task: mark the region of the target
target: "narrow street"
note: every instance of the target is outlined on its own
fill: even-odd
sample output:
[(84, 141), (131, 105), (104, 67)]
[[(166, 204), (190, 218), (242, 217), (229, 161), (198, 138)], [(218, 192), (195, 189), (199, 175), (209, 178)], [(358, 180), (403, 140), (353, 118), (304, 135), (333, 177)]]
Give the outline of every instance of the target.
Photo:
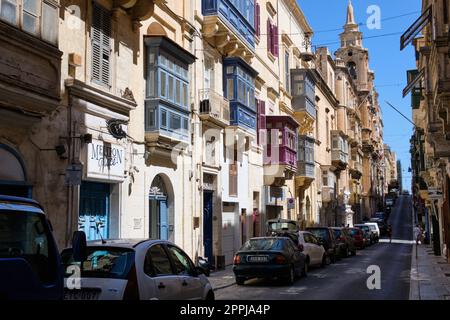
[[(393, 228), (393, 243), (389, 244), (386, 239), (382, 239), (380, 243), (358, 252), (356, 257), (351, 257), (340, 261), (323, 269), (316, 268), (309, 271), (308, 277), (297, 280), (293, 286), (284, 286), (275, 281), (251, 280), (247, 282), (245, 286), (233, 286), (215, 291), (217, 299), (281, 300), (325, 300), (329, 299), (360, 300), (372, 299), (379, 300), (407, 300), (409, 296), (412, 245), (407, 242), (412, 240), (411, 198), (407, 196), (400, 196), (393, 209), (389, 221)], [(366, 271), (370, 265), (378, 265), (381, 270), (381, 290), (369, 290), (365, 284), (370, 275)]]

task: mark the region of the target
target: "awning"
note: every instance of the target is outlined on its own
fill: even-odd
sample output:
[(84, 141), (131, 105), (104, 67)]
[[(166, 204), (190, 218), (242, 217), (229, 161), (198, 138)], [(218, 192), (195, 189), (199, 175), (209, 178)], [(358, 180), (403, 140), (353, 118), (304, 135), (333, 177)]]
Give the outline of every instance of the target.
[(421, 90), (422, 88), (420, 82), (423, 78), (425, 73), (425, 69), (423, 69), (419, 72), (418, 70), (411, 70), (407, 71), (408, 82), (407, 86), (403, 89), (403, 97), (405, 97), (412, 89), (416, 89)]
[(426, 25), (432, 21), (432, 6), (430, 5), (423, 13), (410, 27), (401, 37), (401, 44), (400, 49), (402, 50), (407, 47), (406, 46), (410, 44)]

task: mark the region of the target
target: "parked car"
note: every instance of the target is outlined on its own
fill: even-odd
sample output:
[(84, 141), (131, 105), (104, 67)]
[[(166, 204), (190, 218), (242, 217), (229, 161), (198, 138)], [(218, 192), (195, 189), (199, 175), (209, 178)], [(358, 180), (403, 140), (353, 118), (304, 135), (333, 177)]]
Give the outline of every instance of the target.
[(151, 299), (168, 300), (176, 299), (180, 300), (191, 299), (214, 300), (214, 293), (212, 287), (205, 275), (205, 268), (196, 267), (188, 255), (176, 245), (168, 241), (158, 240), (127, 240), (87, 241), (86, 252), (81, 260), (73, 254), (73, 248), (65, 249), (61, 254), (63, 264), (67, 271), (69, 267), (83, 266), (80, 272), (81, 279), (80, 288), (71, 288), (71, 272), (66, 272), (64, 298), (70, 300), (147, 300)]
[(305, 231), (301, 231), (297, 234), (299, 235), (298, 240), (298, 244), (303, 247), (303, 252), (306, 257), (306, 263), (308, 266), (319, 266), (323, 267), (326, 265), (331, 263), (331, 261), (327, 254), (323, 245), (323, 242), (316, 238), (311, 232)]
[(308, 271), (308, 267), (305, 254), (301, 252), (302, 247), (298, 248), (290, 238), (282, 237), (263, 237), (261, 238), (253, 238), (247, 241), (234, 256), (233, 272), (234, 272), (237, 285), (243, 285), (245, 281), (254, 278), (280, 278), (291, 284), (295, 282), (296, 277), (302, 276), (306, 276)]
[(39, 203), (31, 199), (0, 195), (0, 300), (62, 300), (63, 294), (63, 272), (58, 249), (52, 233), (51, 225)]
[(328, 227), (310, 227), (305, 230), (310, 232), (320, 241), (322, 241), (325, 250), (332, 263), (336, 262), (337, 259), (339, 259), (339, 250), (336, 239), (335, 239), (333, 230)]
[(356, 255), (356, 247), (354, 241), (354, 239), (349, 235), (348, 230), (347, 228), (336, 227), (332, 227), (336, 239), (340, 245), (340, 256), (344, 258), (348, 257), (351, 253), (351, 255)]
[(353, 226), (362, 229), (366, 234), (369, 239), (370, 243), (368, 244), (370, 245), (374, 244), (376, 242), (376, 238), (375, 233), (373, 233), (369, 226), (365, 224), (356, 224)]
[(367, 237), (365, 237), (364, 233), (361, 229), (357, 228), (349, 228), (349, 232), (350, 236), (354, 239), (354, 243), (357, 248), (361, 250), (366, 248), (369, 244), (370, 239)]
[(372, 233), (374, 233), (374, 238), (376, 244), (377, 242), (378, 244), (381, 233), (380, 235), (380, 230), (377, 222), (367, 222), (364, 224), (369, 226)]

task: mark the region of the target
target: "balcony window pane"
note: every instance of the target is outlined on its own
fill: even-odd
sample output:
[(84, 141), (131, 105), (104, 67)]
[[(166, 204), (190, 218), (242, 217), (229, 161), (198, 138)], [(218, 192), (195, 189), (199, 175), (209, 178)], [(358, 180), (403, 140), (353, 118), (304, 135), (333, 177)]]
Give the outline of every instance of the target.
[(161, 127), (166, 128), (167, 128), (167, 111), (163, 109), (161, 109)]
[(244, 82), (243, 84), (242, 80), (238, 80), (238, 98), (241, 103), (245, 103), (244, 92), (245, 88), (244, 87)]
[(37, 33), (37, 0), (24, 0), (23, 5), (23, 17), (22, 26), (23, 30), (30, 33), (35, 34)]
[(155, 127), (155, 110), (153, 109), (149, 111), (148, 116), (147, 122), (147, 126), (152, 129)]
[(170, 125), (170, 129), (174, 131), (178, 131), (181, 127), (181, 118), (180, 116), (175, 114), (171, 114)]
[(176, 80), (176, 97), (175, 102), (180, 105), (181, 103), (181, 82), (178, 80)]
[(16, 19), (17, 21), (16, 14), (16, 0), (1, 0), (0, 14), (0, 18), (12, 24), (16, 24)]
[(186, 132), (186, 134), (189, 128), (189, 125), (188, 120), (189, 119), (185, 118), (183, 120), (183, 128)]
[(168, 86), (169, 88), (168, 99), (172, 101), (174, 100), (174, 78), (171, 76), (169, 76), (168, 79)]
[(182, 104), (184, 107), (188, 107), (188, 88), (186, 83), (183, 83), (182, 100)]
[(42, 9), (42, 29), (41, 31), (42, 39), (49, 42), (53, 44), (57, 44), (58, 38), (58, 11), (57, 7), (55, 7), (49, 4), (44, 2)]
[(234, 83), (233, 78), (228, 78), (227, 81), (227, 96), (228, 100), (234, 100)]
[(147, 83), (148, 89), (147, 87), (148, 95), (148, 96), (153, 97), (155, 96), (155, 83), (156, 85), (155, 78), (155, 71), (150, 71), (149, 74), (149, 79)]
[(166, 93), (167, 88), (166, 87), (166, 73), (162, 71), (160, 71), (160, 95), (161, 97), (165, 97), (167, 96)]
[(227, 74), (231, 74), (229, 75), (233, 74), (234, 70), (234, 67), (232, 66), (230, 66), (226, 68), (227, 72)]

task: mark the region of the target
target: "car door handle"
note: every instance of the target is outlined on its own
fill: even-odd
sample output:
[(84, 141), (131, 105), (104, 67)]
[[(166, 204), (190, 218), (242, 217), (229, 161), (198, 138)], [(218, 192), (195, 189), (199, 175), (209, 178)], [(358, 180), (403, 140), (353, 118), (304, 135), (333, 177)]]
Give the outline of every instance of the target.
[(158, 286), (159, 289), (164, 289), (166, 286), (161, 282)]
[(183, 286), (188, 286), (188, 282), (185, 280), (183, 280), (182, 285)]

